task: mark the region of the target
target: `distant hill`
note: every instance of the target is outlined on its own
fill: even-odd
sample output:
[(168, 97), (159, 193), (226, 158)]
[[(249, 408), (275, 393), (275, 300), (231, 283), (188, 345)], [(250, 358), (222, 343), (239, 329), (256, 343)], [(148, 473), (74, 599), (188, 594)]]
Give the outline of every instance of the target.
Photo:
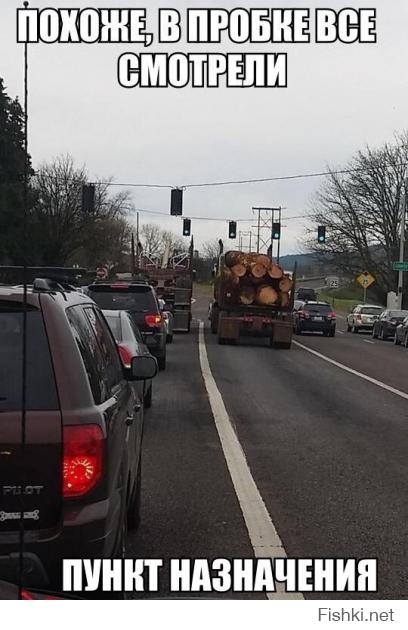
[(284, 269), (289, 271), (293, 270), (295, 263), (297, 263), (299, 269), (314, 269), (323, 267), (322, 263), (318, 261), (313, 253), (307, 254), (297, 254), (282, 256), (280, 258), (280, 263), (284, 268)]

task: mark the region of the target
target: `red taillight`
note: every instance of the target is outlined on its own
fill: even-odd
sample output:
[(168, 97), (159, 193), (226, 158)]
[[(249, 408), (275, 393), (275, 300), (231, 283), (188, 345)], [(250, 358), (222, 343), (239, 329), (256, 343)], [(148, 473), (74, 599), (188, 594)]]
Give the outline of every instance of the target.
[(76, 426), (66, 426), (63, 430), (63, 497), (70, 497), (82, 495), (88, 492), (94, 487), (101, 477), (102, 473), (103, 439), (103, 433), (101, 428), (97, 425), (80, 425)]
[(307, 311), (299, 311), (299, 316), (302, 318), (309, 318), (310, 316), (309, 312)]
[(331, 312), (326, 316), (330, 319), (336, 319), (336, 314), (335, 312)]
[(42, 594), (32, 593), (24, 589), (22, 589), (21, 594), (21, 600), (57, 600), (62, 599), (62, 598), (46, 594)]
[(361, 322), (362, 320), (362, 316), (361, 314), (357, 314), (356, 317), (357, 320)]
[(125, 345), (119, 342), (118, 347), (119, 353), (123, 364), (125, 368), (130, 369), (131, 367), (131, 362), (134, 355), (129, 348)]
[(150, 327), (155, 327), (159, 326), (162, 320), (162, 319), (161, 315), (157, 314), (149, 314), (145, 315), (145, 323)]

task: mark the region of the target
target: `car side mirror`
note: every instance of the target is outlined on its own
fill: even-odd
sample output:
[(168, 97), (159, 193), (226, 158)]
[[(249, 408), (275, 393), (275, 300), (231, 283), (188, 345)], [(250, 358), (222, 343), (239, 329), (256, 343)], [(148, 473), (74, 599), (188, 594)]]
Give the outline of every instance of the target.
[(156, 359), (152, 355), (148, 356), (138, 356), (132, 357), (128, 380), (133, 381), (142, 381), (154, 378), (158, 371), (158, 365)]

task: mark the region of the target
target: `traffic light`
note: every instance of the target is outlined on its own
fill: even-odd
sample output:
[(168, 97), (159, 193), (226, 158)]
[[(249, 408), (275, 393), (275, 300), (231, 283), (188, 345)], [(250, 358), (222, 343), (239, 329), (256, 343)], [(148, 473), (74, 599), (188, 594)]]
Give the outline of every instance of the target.
[(186, 218), (186, 219), (183, 220), (183, 236), (190, 236), (191, 232), (191, 220)]
[(281, 236), (281, 226), (280, 222), (273, 222), (272, 229), (272, 239), (275, 240), (280, 240)]
[(318, 242), (322, 244), (326, 242), (326, 226), (318, 226)]
[(170, 214), (174, 216), (182, 216), (183, 196), (183, 190), (179, 188), (173, 188), (171, 191), (171, 199)]
[(230, 221), (229, 224), (229, 238), (232, 239), (236, 239), (237, 233), (237, 222), (235, 221)]
[(82, 186), (82, 212), (85, 214), (93, 214), (95, 211), (95, 186), (92, 184), (86, 184)]

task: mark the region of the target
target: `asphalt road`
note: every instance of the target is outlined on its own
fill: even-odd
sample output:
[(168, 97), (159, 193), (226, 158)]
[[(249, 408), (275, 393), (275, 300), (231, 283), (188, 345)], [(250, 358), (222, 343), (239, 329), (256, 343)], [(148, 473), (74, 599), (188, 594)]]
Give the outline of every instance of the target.
[[(301, 335), (290, 351), (273, 350), (260, 343), (246, 342), (237, 346), (218, 346), (215, 337), (206, 329), (206, 344), (210, 367), (258, 488), (289, 557), (377, 557), (379, 561), (379, 593), (367, 596), (395, 599), (408, 597), (408, 401), (401, 396), (342, 368), (343, 365), (404, 393), (408, 393), (407, 373), (408, 351), (389, 342), (373, 341), (369, 335), (339, 334), (333, 339), (312, 335)], [(144, 446), (142, 524), (138, 532), (129, 535), (128, 555), (132, 557), (189, 558), (250, 557), (253, 552), (238, 501), (228, 471), (204, 385), (199, 361), (197, 326), (190, 335), (177, 335), (169, 350), (168, 369), (155, 381), (154, 404), (146, 418)], [(194, 307), (195, 317), (205, 320), (208, 297), (197, 297)], [(159, 596), (170, 596), (165, 572)], [(336, 365), (310, 352), (305, 347), (342, 364)], [(339, 318), (338, 331), (345, 330), (345, 321)]]

